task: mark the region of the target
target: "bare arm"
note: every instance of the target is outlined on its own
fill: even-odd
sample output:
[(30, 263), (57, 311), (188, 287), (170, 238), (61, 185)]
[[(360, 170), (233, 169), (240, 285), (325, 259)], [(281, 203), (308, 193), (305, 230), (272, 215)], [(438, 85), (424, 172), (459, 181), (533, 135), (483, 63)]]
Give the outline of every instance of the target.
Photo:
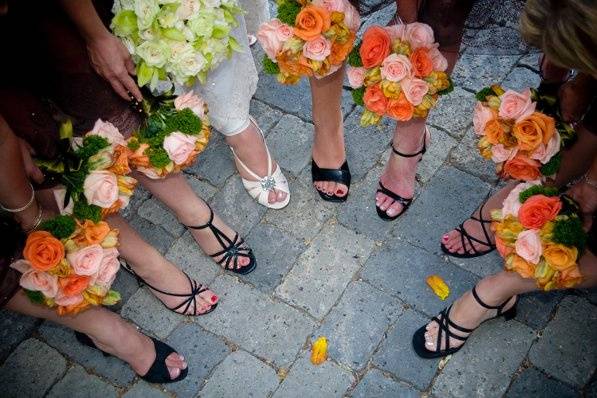
[(396, 0), (397, 11), (397, 15), (401, 18), (404, 23), (412, 23), (416, 21), (418, 13), (419, 5), (419, 0)]

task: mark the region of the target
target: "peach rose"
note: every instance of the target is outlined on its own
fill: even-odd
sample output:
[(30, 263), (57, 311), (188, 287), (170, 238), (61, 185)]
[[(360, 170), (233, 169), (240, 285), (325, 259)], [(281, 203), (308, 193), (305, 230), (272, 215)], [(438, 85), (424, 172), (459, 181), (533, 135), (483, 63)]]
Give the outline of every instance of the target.
[(428, 49), (424, 48), (419, 48), (411, 53), (410, 58), (414, 75), (421, 78), (429, 76), (433, 71), (433, 63), (428, 53)]
[(397, 99), (393, 99), (389, 101), (387, 111), (389, 116), (397, 120), (402, 121), (407, 121), (412, 119), (414, 111), (414, 107), (406, 98), (405, 94), (402, 91)]
[(293, 36), (293, 28), (283, 23), (277, 19), (271, 19), (273, 20), (261, 24), (256, 35), (260, 43), (268, 57), (275, 62), (276, 56), (282, 49), (285, 42)]
[(497, 144), (492, 147), (492, 161), (497, 163), (501, 163), (513, 158), (517, 153), (519, 149), (515, 148), (507, 149), (503, 144)]
[(549, 162), (553, 156), (557, 154), (560, 150), (561, 143), (561, 139), (559, 133), (555, 133), (550, 140), (547, 145), (541, 143), (531, 156), (532, 159), (539, 160), (543, 165)]
[(67, 307), (71, 306), (75, 306), (82, 303), (84, 299), (82, 295), (81, 294), (77, 294), (68, 296), (61, 292), (59, 292), (55, 298), (55, 303), (59, 306)]
[(363, 97), (364, 103), (367, 109), (379, 115), (385, 114), (388, 102), (387, 98), (386, 98), (381, 89), (380, 84), (376, 84), (366, 88), (365, 92)]
[(422, 47), (426, 48), (430, 48), (434, 43), (434, 34), (432, 29), (429, 25), (422, 23), (416, 22), (407, 25), (406, 28), (405, 36), (407, 40), (410, 44), (412, 49), (415, 50)]
[(384, 28), (377, 26), (370, 26), (365, 32), (363, 36), (362, 44), (359, 51), (364, 68), (372, 68), (381, 65), (382, 63), (390, 53), (391, 41), (389, 34)]
[(399, 54), (391, 54), (382, 61), (381, 67), (381, 74), (382, 78), (394, 82), (398, 82), (404, 79), (412, 76), (411, 64), (409, 60), (406, 56)]
[(96, 205), (103, 208), (110, 208), (118, 198), (118, 187), (116, 175), (108, 171), (92, 171), (85, 179), (83, 187), (85, 196), (89, 204)]
[(503, 118), (508, 119), (520, 120), (530, 115), (535, 111), (536, 103), (531, 101), (531, 93), (529, 88), (520, 93), (512, 90), (507, 90), (500, 98), (501, 102), (499, 108), (498, 115)]
[(578, 266), (573, 266), (560, 272), (558, 280), (558, 287), (563, 288), (571, 288), (581, 283), (583, 279), (583, 277)]
[(402, 41), (405, 40), (406, 28), (406, 24), (400, 23), (398, 23), (398, 24), (385, 27), (385, 28), (389, 35), (392, 41), (398, 40)]
[(541, 165), (538, 161), (531, 159), (519, 152), (517, 155), (505, 162), (501, 173), (505, 176), (524, 181), (531, 181), (539, 179), (541, 177), (540, 166)]
[(529, 182), (521, 183), (512, 189), (506, 198), (503, 203), (502, 209), (502, 213), (503, 217), (511, 216), (518, 217), (519, 210), (522, 205), (520, 202), (520, 193), (531, 187), (536, 185), (540, 185), (540, 181), (533, 181)]
[(556, 132), (554, 119), (539, 112), (535, 112), (530, 115), (518, 121), (514, 126), (512, 132), (513, 136), (518, 140), (520, 149), (527, 151), (533, 151), (541, 144), (547, 144)]
[(80, 249), (74, 252), (67, 254), (67, 259), (77, 275), (90, 276), (97, 273), (101, 264), (103, 256), (103, 248), (98, 244), (94, 244)]
[(164, 139), (163, 146), (169, 157), (176, 165), (184, 164), (193, 153), (195, 149), (196, 137), (178, 132), (173, 132)]
[(346, 4), (344, 14), (345, 12), (344, 22), (350, 31), (356, 32), (359, 28), (361, 23), (360, 15), (357, 9), (345, 0), (344, 1)]
[(532, 264), (538, 264), (542, 254), (542, 245), (540, 237), (538, 231), (534, 230), (525, 230), (519, 234), (515, 243), (515, 250), (517, 255), (521, 257), (525, 260)]
[(314, 0), (311, 4), (324, 8), (331, 13), (332, 12), (339, 12), (344, 13), (345, 11), (346, 4), (344, 0)]
[(545, 249), (543, 255), (545, 259), (551, 267), (559, 271), (563, 271), (567, 269), (576, 265), (576, 261), (578, 257), (578, 249), (575, 247), (570, 247), (560, 244), (549, 244)]
[(60, 263), (64, 257), (64, 247), (62, 243), (48, 232), (44, 231), (33, 231), (27, 238), (23, 253), (24, 258), (28, 261), (35, 270), (44, 272), (50, 270)]
[(414, 106), (420, 105), (423, 100), (423, 98), (428, 92), (429, 88), (428, 83), (420, 79), (414, 78), (405, 78), (401, 83), (402, 92), (403, 92), (407, 100)]
[(108, 249), (104, 249), (103, 253), (103, 257), (98, 271), (90, 283), (107, 289), (111, 286), (115, 279), (120, 267), (120, 263), (118, 258), (119, 254), (118, 250), (115, 248)]
[(435, 71), (439, 71), (444, 72), (448, 69), (448, 64), (447, 60), (439, 50), (437, 47), (433, 47), (429, 50), (428, 54), (431, 59), (434, 72)]
[(554, 220), (559, 213), (562, 207), (562, 201), (557, 197), (548, 197), (544, 195), (534, 195), (526, 200), (522, 205), (518, 213), (518, 216), (521, 223), (525, 228), (534, 229), (541, 229), (545, 223)]
[(48, 273), (35, 270), (27, 260), (19, 260), (14, 263), (10, 267), (22, 273), (20, 280), (20, 286), (25, 289), (33, 291), (39, 291), (46, 297), (53, 298), (57, 294), (58, 288), (58, 280), (57, 276)]
[(311, 59), (317, 61), (324, 61), (331, 53), (332, 43), (324, 37), (320, 35), (311, 40), (305, 42), (302, 53), (306, 58)]
[(348, 67), (347, 73), (347, 77), (350, 85), (354, 90), (363, 86), (365, 73), (365, 68), (361, 67)]
[(475, 133), (480, 136), (485, 135), (485, 127), (487, 123), (491, 120), (496, 118), (495, 112), (491, 108), (484, 106), (479, 100), (474, 107), (473, 120), (473, 125)]
[(200, 97), (196, 95), (191, 91), (187, 92), (187, 93), (177, 96), (174, 101), (174, 105), (176, 110), (180, 111), (184, 109), (190, 109), (194, 114), (200, 118), (203, 118), (205, 115), (205, 102)]
[(336, 72), (341, 66), (353, 48), (354, 44), (355, 37), (355, 33), (350, 32), (349, 39), (342, 43), (338, 41), (334, 41), (331, 48), (331, 53), (329, 59), (328, 59), (331, 65), (328, 75)]
[(527, 261), (521, 257), (517, 255), (513, 255), (511, 261), (511, 265), (512, 269), (518, 273), (521, 277), (526, 278), (533, 278), (535, 273), (535, 265)]
[(65, 296), (69, 297), (76, 296), (82, 294), (86, 290), (89, 285), (90, 280), (90, 276), (73, 275), (62, 278), (59, 278), (58, 282), (59, 286), (59, 291), (57, 297)]
[(124, 137), (119, 131), (113, 124), (109, 122), (105, 122), (98, 118), (92, 130), (86, 134), (87, 136), (92, 135), (96, 135), (104, 138), (114, 147), (118, 145), (126, 146), (126, 142)]
[(300, 38), (306, 41), (312, 40), (328, 30), (331, 25), (331, 17), (329, 12), (325, 8), (314, 5), (306, 5), (299, 13), (296, 18), (295, 23), (294, 34)]

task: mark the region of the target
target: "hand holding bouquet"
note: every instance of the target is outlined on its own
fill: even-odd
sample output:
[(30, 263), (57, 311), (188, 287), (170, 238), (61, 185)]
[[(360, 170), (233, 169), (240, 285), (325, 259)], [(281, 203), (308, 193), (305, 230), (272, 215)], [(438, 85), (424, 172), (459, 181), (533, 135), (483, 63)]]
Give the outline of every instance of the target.
[(372, 26), (366, 30), (361, 43), (353, 50), (349, 57), (348, 77), (355, 103), (365, 107), (361, 120), (361, 126), (377, 125), (384, 115), (399, 121), (408, 121), (415, 117), (424, 118), (436, 103), (439, 96), (452, 91), (452, 82), (446, 73), (447, 61), (440, 52), (434, 38), (433, 30), (428, 25), (421, 23), (410, 23), (386, 27)]
[(586, 242), (586, 235), (582, 228), (582, 224), (576, 204), (566, 196), (558, 196), (557, 189), (540, 185), (536, 182), (520, 184), (512, 190), (503, 203), (503, 208), (492, 212), (492, 228), (495, 232), (497, 250), (505, 260), (505, 269), (516, 272), (524, 278), (534, 278), (541, 289), (548, 290), (559, 288), (570, 288), (581, 282), (582, 278), (577, 263)]
[(257, 34), (258, 39), (266, 54), (264, 58), (264, 71), (270, 74), (276, 75), (279, 82), (285, 84), (295, 84), (304, 76), (324, 77), (338, 70), (352, 49), (360, 22), (358, 11), (346, 0), (278, 0), (278, 18), (262, 24)]
[(102, 221), (95, 223), (89, 220), (83, 222), (75, 221), (72, 217), (62, 215), (41, 224), (40, 229), (29, 234), (23, 252), (24, 260), (18, 260), (10, 266), (22, 273), (20, 283), (26, 294), (33, 302), (55, 308), (59, 315), (73, 315), (93, 305), (114, 305), (121, 299), (117, 291), (110, 290), (120, 266), (118, 258), (118, 231), (110, 228), (106, 222)]
[(156, 97), (152, 103), (149, 99), (144, 101), (145, 111), (148, 117), (145, 123), (138, 132), (134, 133), (128, 141), (128, 147), (133, 153), (130, 160), (133, 167), (147, 176), (155, 179), (162, 178), (171, 173), (178, 172), (192, 164), (195, 160), (198, 154), (204, 150), (208, 143), (210, 134), (209, 121), (207, 117), (207, 106), (203, 100), (191, 92), (174, 98), (170, 97)]

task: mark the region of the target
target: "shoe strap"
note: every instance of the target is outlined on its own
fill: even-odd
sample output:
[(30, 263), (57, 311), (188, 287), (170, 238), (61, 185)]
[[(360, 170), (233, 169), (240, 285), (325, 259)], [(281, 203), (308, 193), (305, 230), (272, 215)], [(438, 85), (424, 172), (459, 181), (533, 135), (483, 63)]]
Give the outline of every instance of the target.
[(172, 347), (152, 337), (151, 338), (152, 342), (153, 342), (156, 355), (155, 354), (155, 359), (152, 365), (145, 375), (139, 376), (144, 380), (151, 383), (161, 383), (173, 381), (170, 376), (167, 366), (165, 363), (166, 359), (171, 353), (176, 352)]
[(245, 170), (246, 172), (258, 181), (260, 181), (271, 177), (273, 172), (272, 167), (272, 161), (271, 157), (265, 138), (264, 134), (261, 128), (257, 124), (255, 120), (251, 116), (250, 118), (251, 122), (259, 132), (261, 136), (266, 150), (268, 162), (267, 175), (263, 177), (261, 177), (247, 167), (243, 161), (237, 156), (233, 148), (230, 145), (230, 148), (235, 158), (238, 162)]
[(403, 197), (388, 189), (379, 181), (380, 190), (378, 188), (377, 192), (384, 194), (402, 205), (404, 209), (408, 208), (412, 202), (414, 198), (403, 198)]
[(351, 182), (351, 175), (348, 164), (346, 159), (339, 169), (320, 168), (313, 159), (312, 162), (312, 182), (319, 182), (326, 181), (340, 183), (349, 187)]
[(485, 303), (479, 296), (476, 290), (476, 286), (474, 286), (472, 290), (472, 294), (475, 299), (479, 305), (487, 309), (493, 310), (497, 310), (497, 316), (501, 315), (503, 309), (511, 299), (511, 298), (507, 299), (506, 301), (501, 304), (496, 306), (492, 306)]
[[(450, 349), (450, 339), (454, 339), (462, 341), (466, 341), (471, 333), (475, 330), (473, 329), (468, 329), (460, 326), (455, 323), (449, 318), (449, 314), (452, 307), (451, 306), (444, 309), (440, 312), (441, 318), (435, 317), (432, 318), (432, 321), (435, 321), (439, 325), (437, 338), (436, 343), (436, 351), (439, 352), (441, 351), (442, 336), (444, 339), (445, 350)], [(461, 336), (454, 333), (450, 330), (450, 327), (467, 334), (467, 336)]]
[(413, 153), (409, 154), (398, 151), (395, 147), (393, 143), (392, 144), (392, 149), (393, 153), (399, 156), (407, 158), (415, 157), (416, 156), (425, 154), (427, 149), (427, 136), (429, 135), (429, 131), (426, 126), (425, 130), (425, 134), (423, 142), (423, 148), (415, 153)]

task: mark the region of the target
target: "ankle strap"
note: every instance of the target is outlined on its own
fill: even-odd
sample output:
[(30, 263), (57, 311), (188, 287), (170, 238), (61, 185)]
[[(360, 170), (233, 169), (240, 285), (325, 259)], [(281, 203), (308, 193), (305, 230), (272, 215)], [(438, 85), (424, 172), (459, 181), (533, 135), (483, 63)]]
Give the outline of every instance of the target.
[(500, 310), (509, 302), (511, 298), (508, 299), (503, 303), (497, 306), (492, 306), (487, 304), (481, 300), (476, 290), (476, 286), (472, 288), (472, 292), (473, 296), (479, 305), (487, 309), (502, 311)]
[(395, 148), (393, 142), (392, 145), (392, 149), (393, 153), (399, 156), (407, 158), (414, 157), (420, 155), (424, 155), (426, 152), (426, 139), (424, 139), (423, 145), (422, 149), (415, 153), (408, 154), (400, 152)]
[(214, 213), (212, 209), (206, 201), (205, 203), (208, 208), (210, 212), (209, 220), (206, 224), (197, 226), (185, 225), (185, 227), (198, 230), (207, 228), (212, 226), (214, 224), (212, 224), (214, 217)]

